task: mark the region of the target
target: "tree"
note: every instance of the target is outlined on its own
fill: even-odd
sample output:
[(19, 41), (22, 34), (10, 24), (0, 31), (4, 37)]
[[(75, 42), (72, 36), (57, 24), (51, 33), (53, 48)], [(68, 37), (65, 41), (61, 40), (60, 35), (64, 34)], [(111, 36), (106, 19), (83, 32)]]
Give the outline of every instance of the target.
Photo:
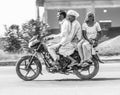
[(5, 29), (6, 27), (6, 34), (5, 32), (6, 38), (6, 44), (4, 46), (4, 51), (7, 51), (11, 53), (21, 52), (21, 41), (17, 38), (19, 38), (19, 30), (20, 30), (18, 25), (12, 24), (14, 25), (11, 25), (8, 29), (6, 25)]

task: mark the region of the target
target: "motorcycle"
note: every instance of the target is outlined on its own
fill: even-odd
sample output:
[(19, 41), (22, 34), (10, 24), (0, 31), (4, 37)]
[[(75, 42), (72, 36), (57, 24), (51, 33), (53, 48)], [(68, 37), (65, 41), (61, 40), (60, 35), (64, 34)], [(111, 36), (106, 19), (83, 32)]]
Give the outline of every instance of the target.
[(49, 53), (47, 49), (47, 47), (45, 43), (45, 36), (42, 37), (39, 37), (39, 42), (38, 42), (32, 46), (31, 47), (34, 51), (35, 52), (31, 55), (28, 55), (21, 57), (18, 61), (16, 65), (16, 72), (19, 77), (23, 80), (27, 81), (31, 81), (37, 78), (39, 75), (40, 73), (42, 76), (42, 65), (44, 64), (46, 68), (46, 70), (50, 73), (59, 73), (67, 75), (71, 74), (75, 74), (76, 76), (82, 80), (88, 80), (93, 78), (94, 77), (95, 77), (99, 70), (99, 62), (101, 62), (101, 60), (100, 60), (98, 55), (97, 54), (97, 53), (93, 55), (92, 56), (91, 60), (93, 60), (90, 62), (86, 62), (82, 64), (88, 64), (84, 66), (78, 65), (77, 64), (73, 65), (70, 68), (69, 66), (72, 62), (72, 60), (68, 57), (71, 57), (79, 64), (81, 59), (80, 58), (77, 50), (74, 51), (74, 53), (67, 57), (65, 57), (58, 52), (56, 53), (59, 55), (59, 59), (58, 62), (61, 68), (59, 69), (50, 69), (54, 67), (52, 64), (53, 60), (53, 59)]

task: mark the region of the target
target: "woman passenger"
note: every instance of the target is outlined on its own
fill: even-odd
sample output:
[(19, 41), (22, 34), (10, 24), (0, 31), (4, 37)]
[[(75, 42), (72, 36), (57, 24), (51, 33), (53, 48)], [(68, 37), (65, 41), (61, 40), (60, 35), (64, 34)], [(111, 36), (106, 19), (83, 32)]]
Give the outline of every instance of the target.
[[(95, 19), (95, 14), (91, 12), (87, 14), (84, 22), (82, 26), (82, 28), (83, 40), (78, 43), (78, 51), (81, 58), (81, 62), (80, 65), (85, 62), (87, 61), (91, 61), (91, 53), (92, 45), (95, 47), (97, 46), (99, 38), (100, 38), (101, 34), (101, 28), (99, 24)], [(95, 42), (94, 45), (93, 44), (93, 40)]]

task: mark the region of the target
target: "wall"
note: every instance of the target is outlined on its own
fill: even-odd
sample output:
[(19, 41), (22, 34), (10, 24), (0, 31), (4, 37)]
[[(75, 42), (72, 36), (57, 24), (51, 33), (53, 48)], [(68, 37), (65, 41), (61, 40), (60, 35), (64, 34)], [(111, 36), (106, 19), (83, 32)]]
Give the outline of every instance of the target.
[[(57, 14), (57, 10), (48, 10), (48, 25), (49, 23), (50, 27), (57, 28), (58, 27)], [(75, 11), (79, 12), (80, 16), (78, 19), (78, 21), (82, 24), (84, 20), (85, 14), (85, 12), (86, 14), (85, 9), (80, 9), (82, 10), (77, 10)], [(67, 10), (66, 9), (66, 11), (67, 11)]]
[[(112, 20), (112, 25), (113, 27), (117, 27), (120, 26), (120, 8), (107, 8), (107, 12), (105, 13), (102, 11), (105, 9), (97, 9), (99, 8), (95, 9), (96, 15), (96, 19), (99, 20)], [(57, 16), (56, 18), (57, 10), (48, 10), (48, 22), (51, 27), (54, 28), (58, 27)], [(80, 16), (78, 19), (81, 24), (83, 23), (85, 17), (86, 11), (85, 9), (76, 9), (77, 12), (79, 12)]]
[(107, 12), (105, 13), (102, 11), (105, 9), (96, 9), (96, 16), (97, 20), (112, 20), (112, 27), (116, 27), (120, 26), (120, 8), (107, 8)]

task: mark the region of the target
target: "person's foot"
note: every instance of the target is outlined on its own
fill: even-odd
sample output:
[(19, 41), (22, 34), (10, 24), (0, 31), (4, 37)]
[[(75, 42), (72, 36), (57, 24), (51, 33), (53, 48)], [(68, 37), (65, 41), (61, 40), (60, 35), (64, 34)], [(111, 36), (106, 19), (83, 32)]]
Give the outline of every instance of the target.
[(61, 71), (58, 72), (61, 74), (65, 74), (67, 72)]
[(57, 72), (57, 71), (56, 67), (51, 67), (50, 70), (52, 72)]
[(80, 66), (84, 63), (84, 59), (83, 61), (82, 59), (78, 65), (79, 66)]
[(52, 64), (54, 66), (57, 64), (59, 64), (58, 61), (53, 61)]
[(85, 62), (81, 65), (81, 67), (85, 67), (89, 65), (89, 63)]
[(55, 66), (57, 69), (58, 70), (62, 69), (61, 68), (60, 64), (56, 64)]
[(91, 57), (90, 59), (86, 60), (88, 63), (91, 63), (92, 61)]
[(78, 65), (79, 66), (84, 67), (88, 66), (91, 61), (92, 63), (92, 60), (83, 60), (85, 61), (81, 61)]
[(51, 69), (54, 69), (52, 70), (56, 69), (57, 71), (61, 69), (61, 66), (60, 66), (58, 61), (54, 61), (53, 63), (52, 61), (52, 65)]
[(74, 65), (78, 65), (79, 64), (75, 61), (73, 62), (69, 65), (68, 64), (68, 68), (74, 66)]

